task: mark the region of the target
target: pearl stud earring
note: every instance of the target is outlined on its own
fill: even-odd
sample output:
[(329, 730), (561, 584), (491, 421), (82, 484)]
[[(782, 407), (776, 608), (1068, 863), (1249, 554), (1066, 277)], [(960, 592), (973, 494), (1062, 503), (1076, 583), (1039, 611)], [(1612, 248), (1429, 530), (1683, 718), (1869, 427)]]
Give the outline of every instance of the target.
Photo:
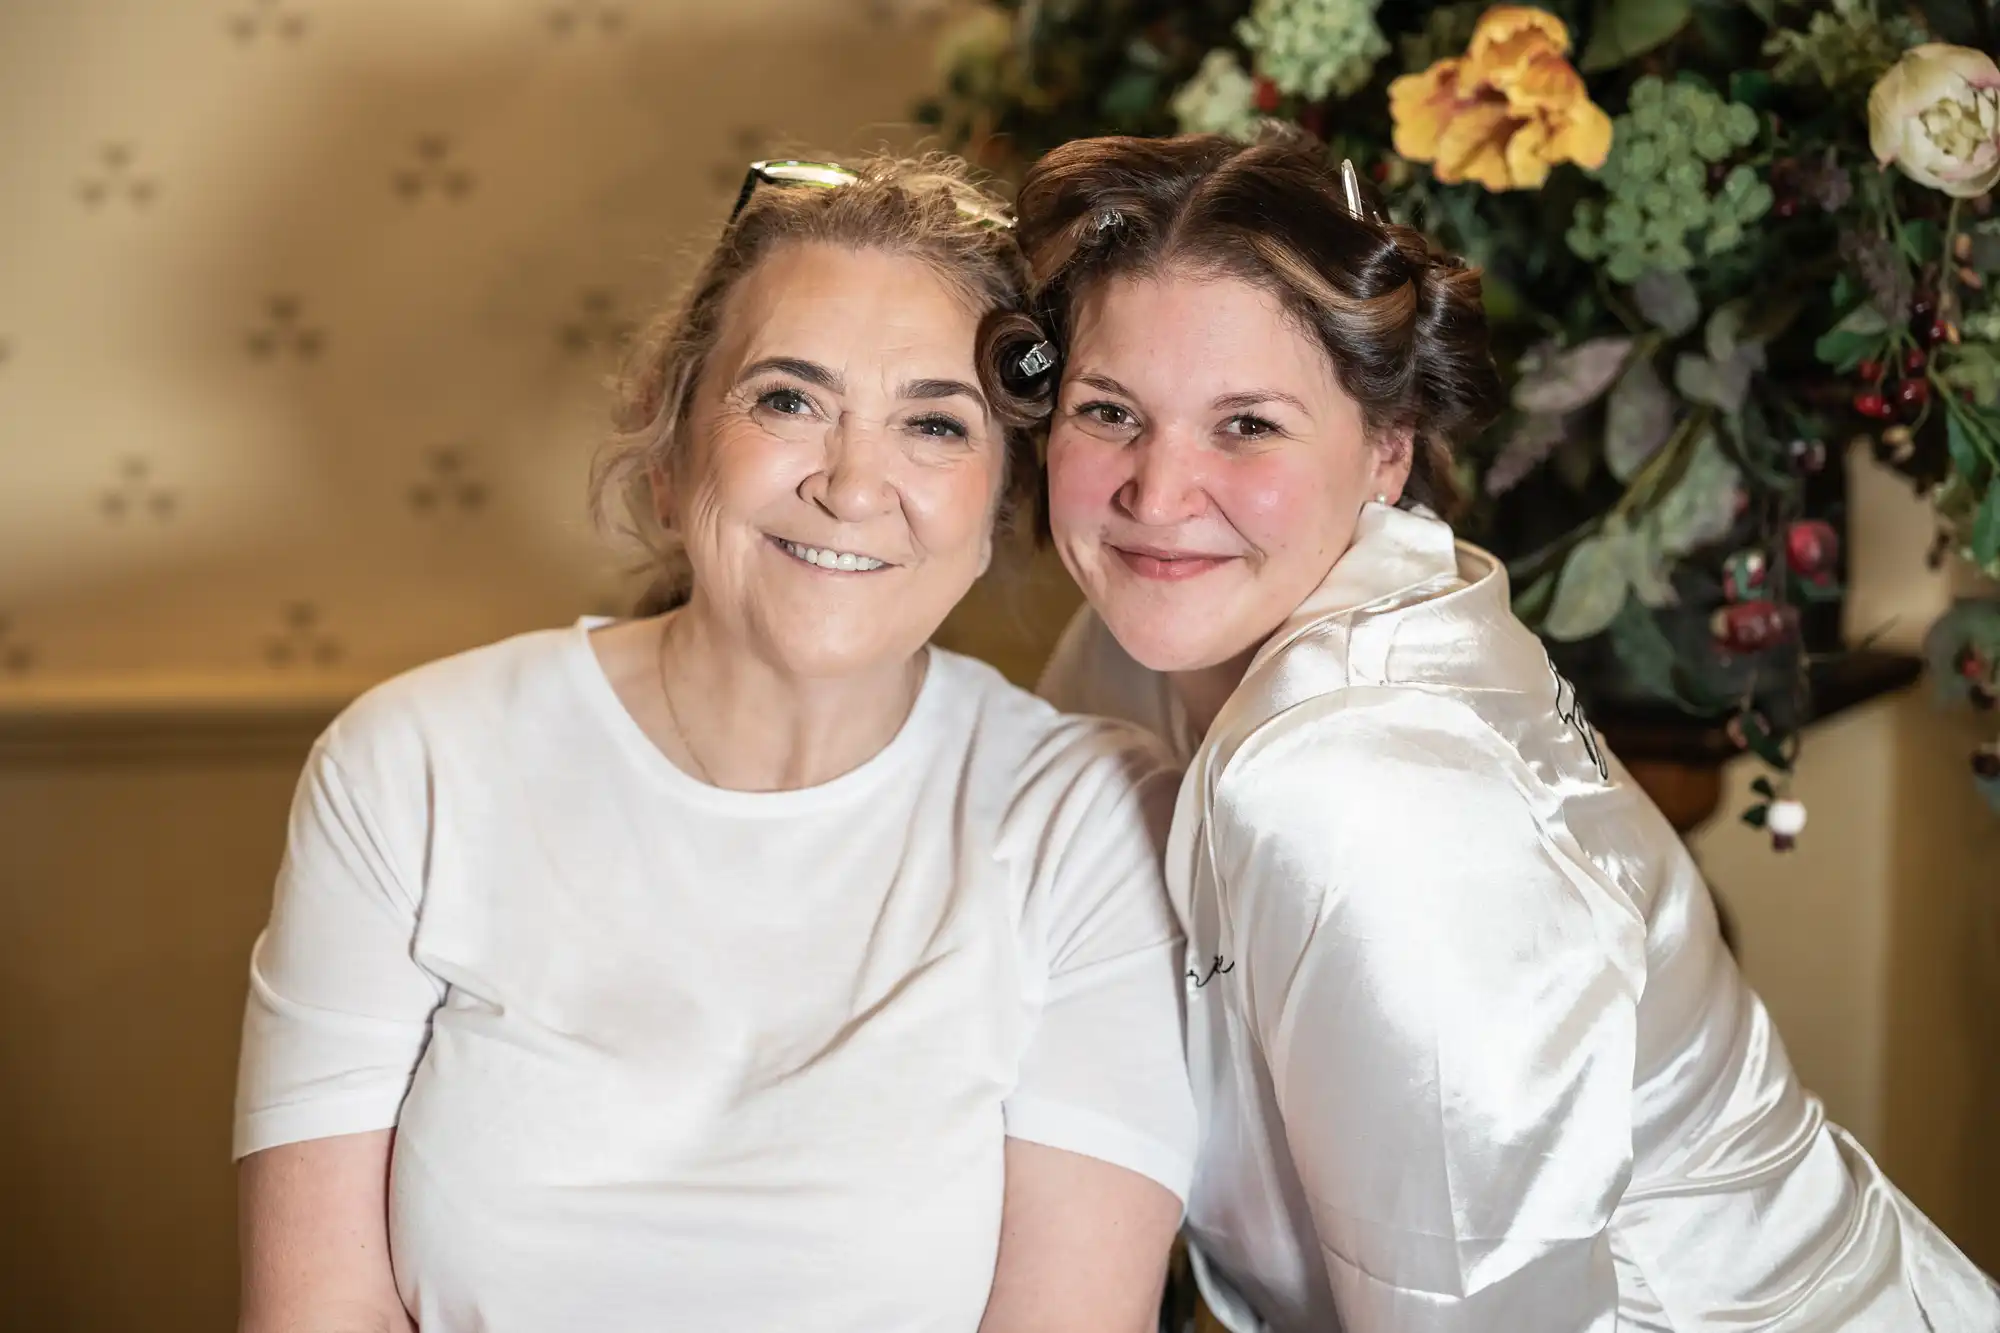
[(1388, 504), (1386, 493), (1378, 492), (1375, 497), (1376, 503)]

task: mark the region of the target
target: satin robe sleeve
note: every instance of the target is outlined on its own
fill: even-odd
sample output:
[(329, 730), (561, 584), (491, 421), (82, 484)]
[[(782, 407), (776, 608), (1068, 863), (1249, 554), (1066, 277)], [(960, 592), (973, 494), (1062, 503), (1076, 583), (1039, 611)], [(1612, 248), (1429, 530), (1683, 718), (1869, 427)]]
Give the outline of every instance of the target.
[(1290, 1152), (1308, 1196), (1329, 1283), (1346, 1333), (1612, 1330), (1619, 1301), (1607, 1225), (1630, 1177), (1637, 1003), (1644, 976), (1644, 928), (1627, 899), (1563, 854), (1521, 757), (1464, 705), (1446, 696), (1391, 688), (1356, 688), (1311, 700), (1275, 718), (1244, 742), (1216, 785), (1210, 815), (1215, 874), (1242, 970), (1236, 998), (1270, 1069)]

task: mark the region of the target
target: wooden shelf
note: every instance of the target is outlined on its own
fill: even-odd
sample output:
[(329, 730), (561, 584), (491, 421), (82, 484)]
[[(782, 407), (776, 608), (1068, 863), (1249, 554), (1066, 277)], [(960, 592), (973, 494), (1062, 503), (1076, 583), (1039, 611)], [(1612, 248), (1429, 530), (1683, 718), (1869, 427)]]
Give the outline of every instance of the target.
[[(1665, 704), (1622, 705), (1604, 704), (1593, 710), (1593, 718), (1609, 746), (1678, 831), (1684, 834), (1704, 823), (1720, 805), (1723, 766), (1741, 753), (1728, 735), (1724, 719), (1695, 718)], [(1809, 726), (1909, 687), (1920, 678), (1925, 663), (1918, 656), (1875, 650), (1858, 650), (1812, 668), (1810, 711), (1803, 724)]]
[[(1620, 760), (1719, 766), (1740, 753), (1726, 732), (1725, 719), (1693, 717), (1666, 703), (1620, 704), (1607, 702), (1592, 709), (1592, 718)], [(1923, 673), (1923, 659), (1913, 655), (1871, 649), (1859, 650), (1813, 667), (1811, 673), (1811, 708), (1804, 725), (1811, 725), (1913, 685)]]
[(30, 764), (190, 754), (248, 755), (299, 753), (348, 703), (375, 683), (376, 676), (343, 672), (293, 676), (278, 674), (108, 675), (13, 682), (0, 689), (0, 764)]

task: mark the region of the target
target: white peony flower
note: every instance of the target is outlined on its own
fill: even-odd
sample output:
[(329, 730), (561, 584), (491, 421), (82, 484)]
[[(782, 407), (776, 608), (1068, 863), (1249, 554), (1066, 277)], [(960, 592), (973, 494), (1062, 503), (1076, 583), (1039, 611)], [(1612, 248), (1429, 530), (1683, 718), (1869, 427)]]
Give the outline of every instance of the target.
[(1959, 198), (1983, 194), (2000, 181), (2000, 68), (1990, 56), (1969, 48), (1937, 43), (1914, 46), (1871, 89), (1868, 107), (1871, 148), (1881, 165), (1895, 164), (1905, 175), (1921, 184)]

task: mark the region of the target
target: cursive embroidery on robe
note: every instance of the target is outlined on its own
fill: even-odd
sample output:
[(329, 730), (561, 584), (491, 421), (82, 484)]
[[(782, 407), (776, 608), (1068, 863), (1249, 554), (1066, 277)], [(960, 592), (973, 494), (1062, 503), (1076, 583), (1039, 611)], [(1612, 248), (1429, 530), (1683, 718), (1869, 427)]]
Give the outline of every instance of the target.
[(1565, 679), (1550, 658), (1549, 666), (1556, 688), (1555, 711), (1559, 719), (1576, 731), (1582, 740), (1588, 756), (1595, 767), (1601, 779), (1608, 780), (1608, 767), (1599, 738), (1585, 715), (1574, 685)]
[(1225, 966), (1221, 955), (1215, 955), (1207, 975), (1201, 977), (1195, 969), (1188, 969), (1186, 976), (1197, 990), (1204, 987), (1218, 975), (1226, 974), (1233, 971), (1235, 964), (1231, 962)]

